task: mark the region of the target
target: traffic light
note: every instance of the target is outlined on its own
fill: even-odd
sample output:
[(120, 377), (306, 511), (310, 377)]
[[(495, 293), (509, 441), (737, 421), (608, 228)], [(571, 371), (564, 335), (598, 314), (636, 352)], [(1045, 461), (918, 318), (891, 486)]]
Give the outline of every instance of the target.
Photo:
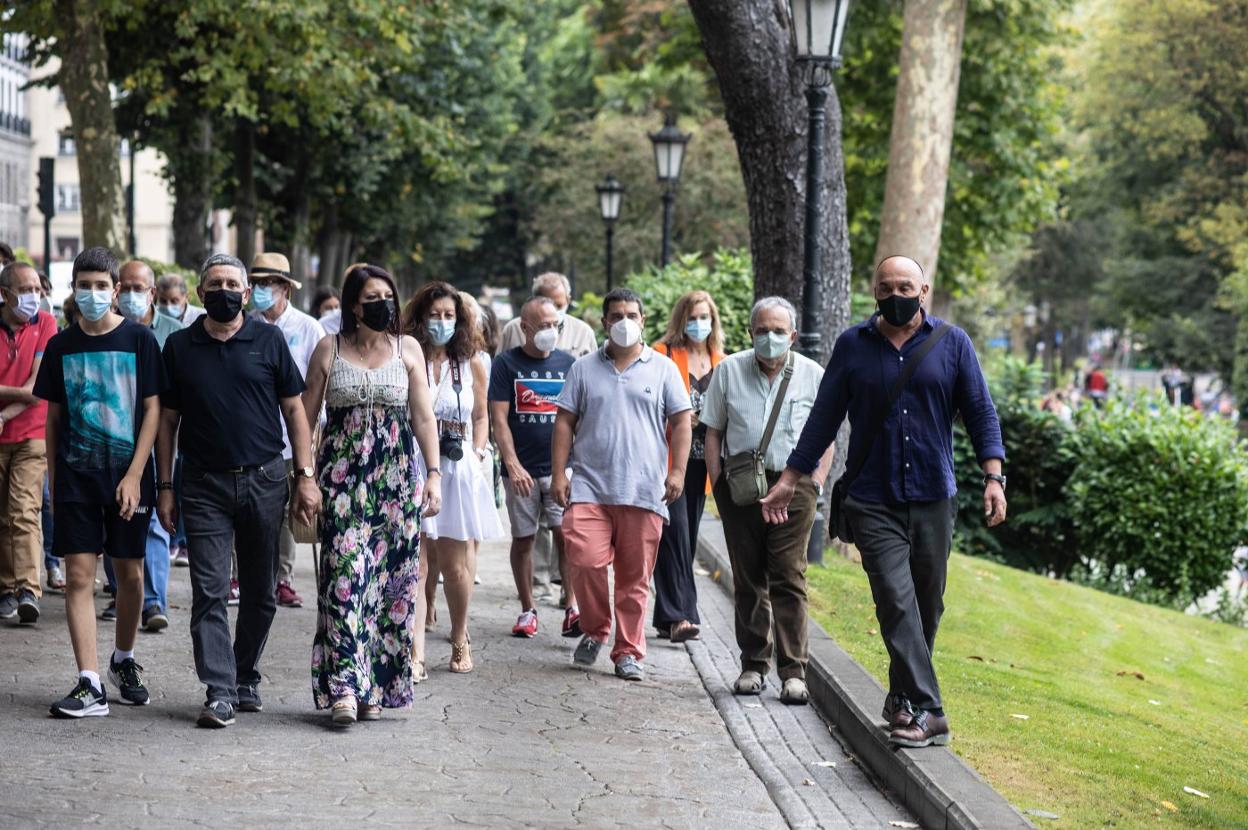
[(51, 157), (41, 157), (39, 161), (38, 180), (38, 208), (46, 219), (51, 219), (55, 214), (55, 159)]

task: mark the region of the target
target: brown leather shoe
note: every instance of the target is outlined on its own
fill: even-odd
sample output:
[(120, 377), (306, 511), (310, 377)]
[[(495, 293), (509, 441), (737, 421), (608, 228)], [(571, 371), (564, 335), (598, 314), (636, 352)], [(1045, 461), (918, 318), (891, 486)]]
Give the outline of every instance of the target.
[(942, 716), (937, 716), (926, 710), (915, 710), (911, 725), (891, 731), (889, 738), (890, 743), (901, 747), (917, 748), (932, 745), (944, 746), (948, 744), (951, 738), (948, 719)]
[(913, 713), (908, 700), (901, 694), (888, 694), (886, 698), (883, 707), (882, 715), (887, 724), (890, 731), (907, 727), (912, 723)]

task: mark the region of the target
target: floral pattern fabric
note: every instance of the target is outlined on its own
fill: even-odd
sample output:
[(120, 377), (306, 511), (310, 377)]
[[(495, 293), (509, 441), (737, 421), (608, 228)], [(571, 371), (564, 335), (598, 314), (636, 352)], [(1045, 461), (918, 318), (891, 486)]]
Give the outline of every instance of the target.
[(319, 460), (319, 478), (323, 499), (317, 628), (312, 657), (313, 688), (316, 708), (323, 709), (342, 696), (355, 696), (359, 703), (394, 708), (410, 706), (413, 698), (414, 665), (411, 656), (414, 620), (412, 616), (418, 589), (420, 510), (420, 485), (411, 475), (415, 444), (406, 406), (359, 405), (330, 408)]

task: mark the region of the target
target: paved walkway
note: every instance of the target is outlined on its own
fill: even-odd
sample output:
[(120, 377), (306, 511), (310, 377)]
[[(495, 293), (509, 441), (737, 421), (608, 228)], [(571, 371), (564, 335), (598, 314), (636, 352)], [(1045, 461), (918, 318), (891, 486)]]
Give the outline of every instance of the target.
[[(203, 693), (194, 676), (188, 628), (189, 578), (186, 568), (171, 571), (171, 627), (161, 634), (140, 634), (136, 657), (146, 666), (153, 704), (140, 709), (113, 703), (111, 716), (75, 722), (50, 719), (46, 707), (72, 685), (74, 674), (62, 603), (54, 596), (45, 598), (43, 620), (35, 627), (0, 626), (0, 825), (7, 828), (91, 823), (108, 827), (345, 826), (354, 821), (372, 826), (583, 827), (883, 827), (909, 817), (858, 770), (813, 710), (784, 708), (773, 695), (742, 701), (725, 692), (733, 670), (730, 605), (719, 587), (700, 577), (707, 636), (688, 648), (652, 640), (646, 682), (634, 685), (614, 678), (606, 658), (590, 673), (570, 666), (571, 641), (558, 637), (559, 610), (543, 608), (541, 634), (531, 642), (508, 636), (517, 610), (503, 543), (485, 546), (473, 612), (475, 673), (450, 675), (445, 604), (440, 598), (440, 625), (429, 633), (430, 679), (420, 687), (411, 712), (386, 711), (382, 720), (336, 732), (312, 706), (308, 668), (314, 608), (280, 609), (264, 660), (264, 714), (239, 714), (236, 726), (215, 732), (193, 727)], [(301, 550), (296, 584), (305, 598), (313, 594), (310, 555)], [(111, 653), (111, 624), (100, 622), (100, 654)]]

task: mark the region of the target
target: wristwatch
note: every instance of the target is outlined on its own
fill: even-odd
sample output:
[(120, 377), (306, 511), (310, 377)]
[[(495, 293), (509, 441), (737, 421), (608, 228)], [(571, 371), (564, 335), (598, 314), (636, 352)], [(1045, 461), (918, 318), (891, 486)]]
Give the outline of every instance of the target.
[(432, 474), (436, 473), (440, 476), (442, 475), (440, 468), (436, 467), (426, 469), (426, 478)]
[(1004, 475), (989, 473), (984, 475), (983, 483), (986, 487), (989, 481), (995, 481), (1000, 484), (1003, 490), (1006, 488), (1007, 482), (1007, 477)]
[(307, 466), (308, 467), (296, 468), (292, 473), (292, 477), (300, 478), (315, 479), (315, 471), (313, 467)]

